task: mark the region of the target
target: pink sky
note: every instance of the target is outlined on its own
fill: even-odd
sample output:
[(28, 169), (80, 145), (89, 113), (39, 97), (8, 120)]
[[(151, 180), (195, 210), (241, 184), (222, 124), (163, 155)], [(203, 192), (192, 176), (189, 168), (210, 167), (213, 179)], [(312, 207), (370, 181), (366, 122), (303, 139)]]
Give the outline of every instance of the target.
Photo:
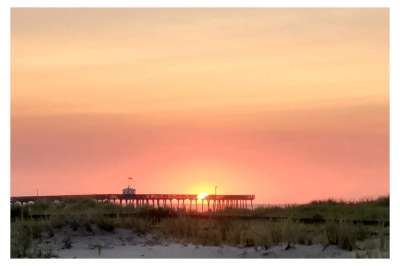
[(117, 193), (126, 185), (128, 176), (134, 176), (138, 193), (188, 193), (213, 192), (214, 185), (218, 185), (220, 194), (256, 194), (257, 202), (276, 203), (302, 202), (328, 198), (355, 199), (389, 194), (388, 119), (388, 11), (384, 9), (187, 9), (13, 9), (12, 14), (12, 160), (11, 194), (16, 195), (50, 194)]

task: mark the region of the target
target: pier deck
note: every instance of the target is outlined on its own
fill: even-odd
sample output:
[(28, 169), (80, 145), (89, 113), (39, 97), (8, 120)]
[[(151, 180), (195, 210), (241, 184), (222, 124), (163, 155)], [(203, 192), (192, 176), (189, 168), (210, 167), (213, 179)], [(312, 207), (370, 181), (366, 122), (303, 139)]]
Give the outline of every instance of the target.
[(22, 204), (39, 201), (61, 201), (71, 198), (92, 198), (99, 202), (112, 202), (116, 204), (121, 204), (136, 206), (169, 207), (177, 206), (177, 208), (182, 207), (191, 209), (193, 204), (196, 209), (199, 202), (201, 205), (201, 209), (204, 210), (204, 206), (207, 206), (208, 210), (210, 210), (210, 204), (213, 210), (218, 210), (226, 208), (246, 208), (250, 207), (253, 208), (253, 200), (255, 199), (255, 195), (208, 195), (202, 199), (198, 199), (198, 195), (194, 194), (131, 194), (133, 195), (125, 194), (88, 194), (84, 195), (62, 195), (40, 196), (21, 196), (11, 197), (11, 203), (16, 203), (18, 202)]

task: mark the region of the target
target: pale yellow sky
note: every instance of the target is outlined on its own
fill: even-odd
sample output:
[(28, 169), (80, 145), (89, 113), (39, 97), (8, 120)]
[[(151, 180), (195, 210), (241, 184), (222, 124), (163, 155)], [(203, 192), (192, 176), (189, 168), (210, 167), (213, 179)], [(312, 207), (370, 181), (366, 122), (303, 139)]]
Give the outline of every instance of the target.
[(244, 9), (197, 9), (130, 9), (40, 9), (35, 11), (27, 9), (14, 9), (12, 17), (12, 37), (13, 105), (19, 113), (76, 112), (136, 112), (181, 110), (227, 108), (274, 108), (289, 105), (301, 106), (319, 102), (323, 104), (345, 104), (354, 99), (369, 101), (386, 100), (387, 90), (380, 89), (388, 83), (388, 11), (384, 9)]

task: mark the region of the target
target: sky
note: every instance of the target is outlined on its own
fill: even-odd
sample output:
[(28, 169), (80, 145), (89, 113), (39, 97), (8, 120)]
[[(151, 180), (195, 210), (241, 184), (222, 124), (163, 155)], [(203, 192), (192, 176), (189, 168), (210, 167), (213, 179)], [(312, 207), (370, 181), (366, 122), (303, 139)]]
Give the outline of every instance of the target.
[(328, 198), (352, 200), (389, 194), (389, 170), (388, 9), (121, 9), (13, 8), (12, 12), (11, 51), (11, 195), (44, 195), (100, 193), (118, 193), (131, 181), (139, 193), (213, 193), (216, 184), (218, 194), (255, 194), (258, 203), (299, 203)]

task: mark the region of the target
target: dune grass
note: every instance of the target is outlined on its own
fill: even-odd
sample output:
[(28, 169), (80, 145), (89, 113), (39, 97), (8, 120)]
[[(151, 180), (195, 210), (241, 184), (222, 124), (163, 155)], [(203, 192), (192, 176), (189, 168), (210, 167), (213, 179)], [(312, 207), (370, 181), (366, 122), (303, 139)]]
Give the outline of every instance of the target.
[[(231, 221), (223, 220), (213, 220), (203, 221), (191, 218), (184, 217), (177, 219), (165, 219), (157, 226), (155, 231), (160, 233), (165, 237), (169, 237), (174, 239), (197, 244), (210, 245), (220, 245), (222, 244), (240, 246), (260, 246), (268, 248), (274, 245), (284, 244), (289, 246), (295, 244), (312, 245), (310, 244), (336, 245), (343, 249), (352, 251), (358, 249), (357, 242), (366, 240), (370, 237), (378, 236), (381, 237), (383, 242), (389, 241), (382, 232), (389, 232), (383, 227), (374, 228), (361, 225), (354, 225), (350, 223), (332, 223), (316, 225), (314, 224), (305, 224), (289, 220), (281, 222), (276, 222), (257, 220), (250, 220), (246, 221), (238, 220)], [(385, 250), (386, 246), (382, 246), (382, 250)]]
[(254, 209), (254, 215), (257, 216), (282, 217), (303, 218), (309, 218), (318, 217), (324, 219), (330, 220), (334, 219), (339, 220), (389, 220), (389, 197), (380, 197), (376, 199), (367, 199), (356, 201), (339, 201), (335, 200), (313, 201), (307, 204), (295, 205), (261, 207)]
[[(157, 236), (161, 239), (171, 239), (184, 243), (190, 243), (202, 245), (218, 245), (251, 246), (268, 248), (274, 245), (282, 244), (289, 248), (295, 244), (312, 245), (310, 244), (336, 245), (345, 250), (378, 250), (387, 254), (389, 249), (389, 227), (385, 225), (389, 218), (389, 197), (372, 200), (356, 202), (321, 201), (303, 205), (257, 208), (253, 210), (228, 209), (211, 214), (199, 216), (178, 210), (165, 208), (157, 209), (149, 207), (135, 208), (128, 206), (121, 206), (108, 203), (97, 203), (91, 199), (69, 199), (60, 203), (51, 203), (39, 202), (23, 206), (15, 205), (11, 206), (11, 257), (54, 257), (53, 251), (49, 248), (37, 248), (33, 243), (42, 239), (51, 238), (59, 230), (66, 228), (73, 231), (82, 230), (88, 233), (93, 233), (95, 229), (111, 233), (117, 228), (127, 228), (140, 235), (150, 233)], [(351, 222), (362, 219), (367, 220), (378, 220), (383, 222), (375, 225), (365, 225)], [(312, 218), (312, 221), (324, 221), (309, 224), (301, 222), (300, 218)], [(267, 220), (262, 217), (285, 217), (286, 219), (275, 221)], [(368, 242), (369, 238), (378, 240)], [(65, 245), (69, 247), (67, 239)]]

